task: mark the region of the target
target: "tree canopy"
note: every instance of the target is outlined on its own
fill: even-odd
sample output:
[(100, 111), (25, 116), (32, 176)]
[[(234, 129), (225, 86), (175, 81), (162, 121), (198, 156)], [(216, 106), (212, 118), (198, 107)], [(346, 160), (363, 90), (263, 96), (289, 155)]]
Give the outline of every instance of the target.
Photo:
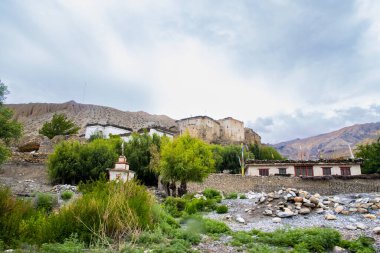
[(365, 174), (380, 173), (380, 137), (377, 142), (371, 144), (358, 146), (356, 154), (357, 157), (363, 158), (362, 171)]
[(179, 192), (180, 196), (187, 191), (187, 182), (202, 182), (215, 168), (215, 163), (210, 145), (197, 138), (191, 137), (188, 132), (176, 138), (171, 142), (167, 142), (162, 145), (161, 149), (160, 170), (160, 174), (164, 180), (175, 184), (175, 182), (180, 181), (181, 185)]
[(17, 139), (21, 136), (22, 132), (22, 125), (15, 120), (12, 120), (13, 114), (12, 110), (2, 105), (5, 100), (5, 95), (9, 93), (6, 85), (0, 80), (0, 166), (9, 157), (11, 153), (8, 147), (11, 141)]
[(39, 130), (39, 133), (46, 136), (50, 139), (51, 139), (55, 136), (60, 135), (66, 135), (75, 134), (79, 132), (80, 127), (76, 126), (72, 121), (67, 119), (66, 115), (62, 114), (54, 114), (52, 120), (44, 123), (43, 127)]
[(284, 160), (284, 159), (278, 151), (274, 148), (270, 146), (254, 144), (249, 146), (249, 150), (253, 153), (255, 159), (258, 160)]

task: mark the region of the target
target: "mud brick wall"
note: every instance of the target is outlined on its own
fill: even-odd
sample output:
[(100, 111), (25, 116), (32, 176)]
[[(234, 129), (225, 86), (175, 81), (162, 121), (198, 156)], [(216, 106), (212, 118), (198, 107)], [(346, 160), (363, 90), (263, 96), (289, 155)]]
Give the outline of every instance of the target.
[(202, 183), (188, 183), (188, 190), (191, 192), (196, 192), (201, 191), (206, 188), (214, 188), (222, 191), (226, 193), (237, 192), (246, 192), (250, 191), (259, 192), (263, 191), (268, 192), (279, 190), (283, 187), (288, 188), (296, 188), (305, 190), (314, 193), (318, 193), (324, 195), (328, 195), (348, 193), (355, 193), (376, 192), (380, 192), (380, 179), (348, 179), (344, 180), (340, 179), (318, 180), (315, 181), (302, 179), (297, 177), (284, 177), (278, 176), (260, 177), (246, 176), (227, 174), (212, 174)]

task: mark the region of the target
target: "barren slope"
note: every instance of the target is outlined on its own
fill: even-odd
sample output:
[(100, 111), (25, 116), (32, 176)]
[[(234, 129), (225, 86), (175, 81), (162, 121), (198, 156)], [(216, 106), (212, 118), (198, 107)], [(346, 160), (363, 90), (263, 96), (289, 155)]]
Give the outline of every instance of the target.
[(375, 123), (359, 124), (343, 128), (339, 130), (329, 133), (319, 135), (303, 139), (298, 139), (280, 143), (273, 145), (282, 155), (291, 159), (300, 159), (302, 154), (302, 159), (315, 159), (319, 158), (321, 153), (323, 158), (328, 158), (349, 157), (350, 155), (348, 145), (350, 144), (353, 149), (354, 149), (356, 145), (368, 142), (379, 137), (380, 126), (380, 122)]
[(38, 130), (42, 127), (43, 123), (51, 119), (54, 113), (63, 113), (70, 119), (74, 121), (77, 125), (81, 127), (80, 134), (84, 133), (85, 127), (88, 123), (111, 124), (130, 128), (137, 130), (143, 127), (148, 127), (153, 125), (157, 125), (162, 127), (169, 128), (175, 125), (175, 121), (167, 116), (163, 115), (152, 115), (142, 111), (138, 112), (121, 111), (113, 108), (102, 106), (77, 103), (73, 101), (59, 104), (51, 103), (40, 103), (18, 104), (8, 104), (6, 106), (14, 110), (14, 118), (24, 124), (24, 133), (27, 135), (34, 135), (38, 134)]

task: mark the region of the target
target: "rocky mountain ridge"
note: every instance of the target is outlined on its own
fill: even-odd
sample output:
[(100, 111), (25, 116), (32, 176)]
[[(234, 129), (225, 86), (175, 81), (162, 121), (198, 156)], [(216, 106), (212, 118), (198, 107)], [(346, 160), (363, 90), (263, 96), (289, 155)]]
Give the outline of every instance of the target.
[(49, 121), (55, 113), (63, 113), (76, 124), (81, 127), (79, 133), (84, 135), (85, 125), (94, 123), (116, 125), (121, 127), (130, 128), (136, 131), (142, 128), (154, 126), (158, 126), (169, 129), (176, 126), (175, 120), (165, 115), (152, 115), (143, 111), (135, 112), (123, 111), (109, 107), (96, 105), (75, 103), (75, 101), (71, 101), (64, 103), (40, 103), (18, 104), (7, 104), (6, 106), (10, 108), (14, 111), (14, 119), (24, 124), (24, 135), (34, 135), (38, 134), (38, 131), (46, 121)]
[(354, 152), (357, 145), (368, 143), (377, 139), (380, 135), (380, 122), (374, 123), (358, 124), (346, 127), (332, 132), (306, 138), (302, 139), (297, 139), (276, 144), (273, 145), (282, 155), (290, 159), (304, 159), (302, 160), (323, 158), (325, 159), (346, 158), (350, 157), (350, 153), (349, 144)]

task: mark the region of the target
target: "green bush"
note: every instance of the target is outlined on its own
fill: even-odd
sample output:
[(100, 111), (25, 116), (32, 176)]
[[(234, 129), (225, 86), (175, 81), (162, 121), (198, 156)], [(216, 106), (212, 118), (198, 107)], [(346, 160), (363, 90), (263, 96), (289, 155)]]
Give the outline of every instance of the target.
[(69, 190), (67, 190), (61, 193), (61, 198), (64, 200), (68, 200), (72, 198), (74, 194), (75, 193)]
[(235, 192), (231, 193), (226, 196), (226, 199), (237, 199), (238, 198), (238, 194)]
[(164, 206), (166, 211), (174, 217), (181, 217), (186, 206), (186, 202), (185, 199), (181, 198), (171, 197), (167, 197), (164, 201)]
[(62, 244), (58, 243), (46, 243), (42, 245), (39, 251), (39, 252), (46, 253), (76, 253), (83, 252), (85, 248), (84, 244), (78, 241), (78, 239), (72, 237), (67, 239)]
[(247, 199), (246, 195), (245, 194), (241, 194), (239, 197), (239, 199)]
[(217, 199), (222, 197), (219, 191), (211, 188), (207, 188), (201, 193), (208, 199)]
[(251, 243), (253, 242), (253, 238), (252, 235), (246, 232), (242, 231), (239, 231), (232, 234), (232, 238), (231, 245), (236, 246), (241, 246), (245, 244)]
[[(299, 229), (281, 230), (277, 230), (273, 232), (267, 233), (261, 232), (257, 234), (257, 241), (260, 242), (276, 246), (284, 247), (303, 248), (312, 252), (326, 252), (326, 250), (331, 250), (334, 246), (339, 244), (341, 237), (338, 231), (328, 228), (318, 228), (313, 228)], [(296, 246), (302, 244), (301, 246)]]
[(225, 223), (218, 221), (210, 219), (204, 219), (204, 228), (206, 233), (211, 234), (220, 234), (229, 233), (231, 230)]
[(186, 203), (185, 211), (189, 214), (194, 214), (198, 212), (208, 212), (216, 209), (216, 201), (213, 199), (206, 199), (199, 198), (201, 199), (192, 199), (191, 201)]
[(219, 205), (218, 207), (217, 205), (216, 212), (219, 214), (223, 214), (228, 212), (228, 207), (225, 205)]
[(47, 212), (51, 212), (53, 209), (53, 208), (57, 206), (58, 202), (56, 197), (51, 194), (43, 193), (38, 193), (35, 198), (35, 204), (37, 209), (39, 210), (43, 210)]
[(354, 252), (363, 253), (372, 253), (376, 252), (376, 251), (373, 245), (374, 244), (374, 240), (373, 238), (361, 236), (357, 239), (352, 241), (342, 240), (340, 244), (338, 245), (344, 248), (349, 250), (351, 252), (356, 253)]

